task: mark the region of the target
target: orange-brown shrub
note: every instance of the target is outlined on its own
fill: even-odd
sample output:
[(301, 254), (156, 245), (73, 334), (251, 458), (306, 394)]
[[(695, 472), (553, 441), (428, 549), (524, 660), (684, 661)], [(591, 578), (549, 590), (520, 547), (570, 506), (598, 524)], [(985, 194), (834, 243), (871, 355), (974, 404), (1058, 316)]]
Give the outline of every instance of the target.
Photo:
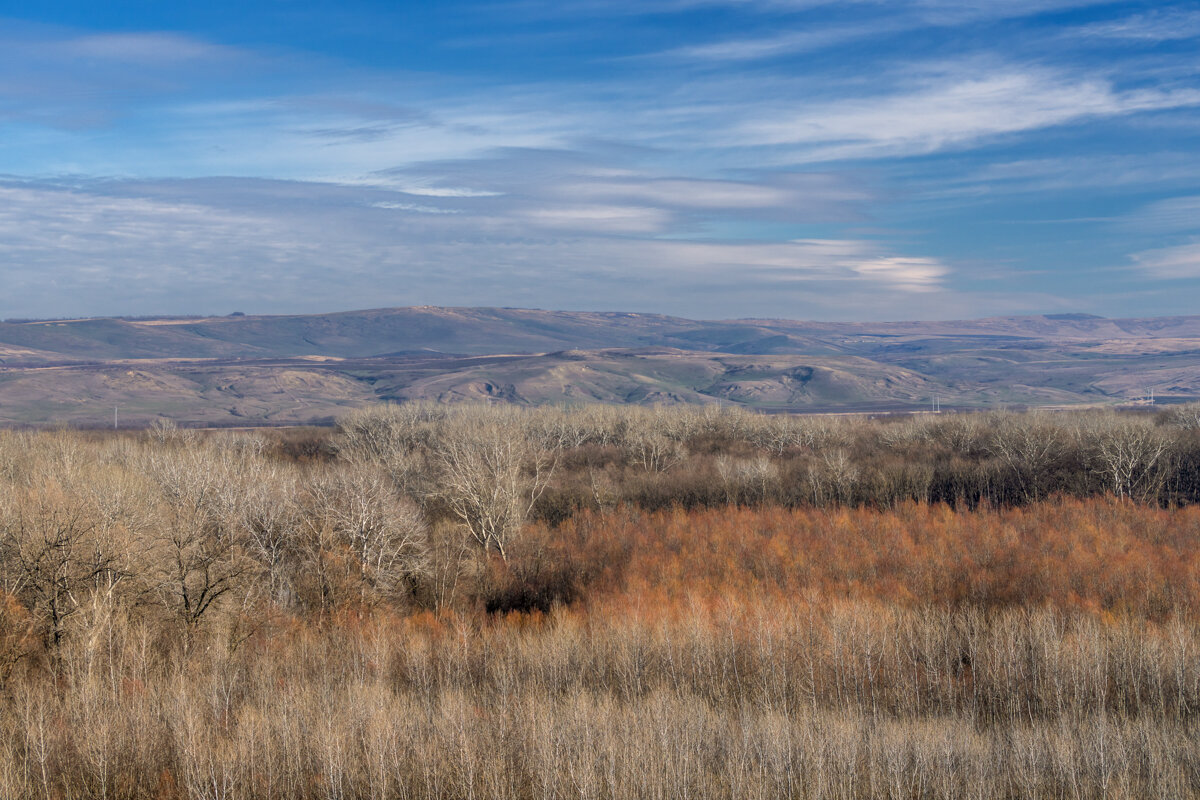
[(556, 541), (555, 549), (539, 551), (539, 558), (571, 564), (594, 585), (578, 593), (587, 602), (608, 594), (648, 597), (736, 596), (752, 598), (797, 594), (955, 608), (1024, 606), (1113, 613), (1151, 619), (1200, 612), (1200, 508), (1160, 509), (1112, 499), (1062, 499), (1015, 508), (956, 511), (946, 506), (908, 503), (893, 510), (729, 507), (696, 511), (584, 513), (533, 537)]

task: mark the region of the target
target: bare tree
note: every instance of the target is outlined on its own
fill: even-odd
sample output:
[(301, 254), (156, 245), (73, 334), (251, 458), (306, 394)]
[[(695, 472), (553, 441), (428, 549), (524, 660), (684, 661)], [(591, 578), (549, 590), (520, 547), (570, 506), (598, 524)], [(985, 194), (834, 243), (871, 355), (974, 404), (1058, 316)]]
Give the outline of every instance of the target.
[(245, 460), (252, 450), (220, 443), (213, 446), (192, 446), (166, 457), (151, 459), (148, 469), (161, 490), (159, 527), (152, 539), (155, 544), (154, 586), (162, 602), (185, 626), (188, 643), (202, 620), (225, 596), (239, 587), (242, 579), (253, 571), (253, 562), (246, 554), (236, 515), (242, 497), (252, 481), (261, 479), (263, 475), (247, 467)]
[(166, 417), (158, 417), (150, 423), (145, 432), (146, 438), (151, 442), (158, 445), (189, 446), (194, 446), (198, 440), (196, 431), (179, 428), (176, 422)]
[(384, 469), (398, 488), (417, 497), (422, 494), (426, 468), (423, 456), (435, 434), (437, 424), (450, 413), (443, 407), (427, 403), (405, 403), (373, 407), (352, 412), (338, 422), (339, 435), (336, 441), (337, 452), (341, 458), (351, 463), (376, 465)]
[(169, 519), (169, 526), (160, 536), (159, 546), (160, 558), (156, 585), (165, 605), (183, 622), (190, 636), (205, 616), (224, 596), (238, 588), (243, 577), (252, 572), (252, 563), (234, 538), (213, 528), (202, 518), (184, 514), (174, 514)]
[(841, 449), (833, 449), (822, 453), (819, 463), (809, 470), (809, 481), (815, 499), (819, 502), (833, 501), (842, 504), (850, 503), (859, 474), (858, 469), (847, 452)]
[(715, 467), (725, 492), (726, 502), (733, 504), (743, 501), (765, 503), (778, 479), (779, 471), (775, 463), (765, 456), (760, 455), (752, 459), (740, 459), (721, 454), (715, 460)]
[(420, 509), (413, 503), (397, 496), (390, 482), (376, 468), (352, 467), (332, 472), (314, 480), (309, 490), (317, 520), (332, 536), (332, 544), (342, 547), (352, 555), (364, 596), (368, 589), (385, 597), (393, 597), (405, 590), (409, 582), (426, 573), (429, 559), (429, 537)]
[(249, 485), (237, 509), (239, 524), (243, 532), (247, 550), (264, 569), (266, 577), (266, 595), (277, 602), (288, 603), (292, 597), (290, 573), (295, 564), (298, 538), (302, 515), (296, 500), (299, 491), (296, 476), (288, 473), (278, 474), (273, 470), (269, 476), (262, 476)]
[(1170, 439), (1159, 429), (1140, 421), (1126, 420), (1115, 420), (1102, 429), (1096, 437), (1092, 457), (1094, 467), (1106, 480), (1111, 491), (1118, 497), (1145, 500), (1153, 496), (1161, 487), (1165, 474), (1170, 448)]
[(557, 464), (557, 454), (544, 448), (525, 429), (519, 412), (500, 413), (495, 411), (485, 413), (458, 412), (441, 426), (431, 454), (436, 476), (433, 493), (466, 528), (472, 538), (486, 551), (494, 548), (506, 561), (508, 544), (518, 532), (547, 486)]
[(37, 646), (36, 624), (33, 617), (14, 595), (0, 589), (0, 692), (4, 689), (10, 676), (19, 663), (33, 654)]
[(80, 610), (88, 592), (98, 588), (110, 588), (124, 577), (117, 554), (112, 547), (95, 536), (96, 523), (90, 509), (72, 499), (57, 485), (45, 485), (19, 498), (0, 513), (0, 562), (6, 566), (5, 584), (8, 592), (23, 599), (41, 620), (45, 639), (55, 650), (62, 643), (65, 621)]
[(1200, 403), (1191, 403), (1174, 407), (1163, 413), (1161, 418), (1165, 425), (1179, 429), (1191, 431), (1200, 430)]
[(1039, 413), (1028, 415), (1005, 415), (996, 417), (987, 451), (1000, 461), (1016, 477), (1025, 500), (1037, 500), (1041, 494), (1041, 486), (1047, 469), (1058, 455), (1066, 442), (1062, 429)]
[(805, 445), (808, 441), (810, 430), (796, 419), (788, 415), (765, 415), (750, 429), (749, 440), (752, 445), (775, 456), (781, 456), (789, 449)]
[(643, 468), (646, 472), (657, 473), (666, 472), (686, 458), (688, 449), (679, 441), (655, 429), (639, 425), (625, 433), (623, 449), (630, 462)]
[(557, 451), (567, 451), (581, 447), (596, 438), (596, 433), (591, 424), (591, 419), (580, 410), (550, 407), (540, 409), (529, 421), (527, 426), (530, 433), (546, 450)]

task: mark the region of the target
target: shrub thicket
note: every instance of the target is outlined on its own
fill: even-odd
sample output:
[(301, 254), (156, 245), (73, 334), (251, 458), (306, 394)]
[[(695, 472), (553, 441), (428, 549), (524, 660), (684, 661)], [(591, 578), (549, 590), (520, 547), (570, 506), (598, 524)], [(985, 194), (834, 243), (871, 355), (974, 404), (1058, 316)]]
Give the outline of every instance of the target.
[(203, 434), (160, 424), (142, 434), (0, 432), (0, 796), (61, 798), (598, 797), (1200, 797), (1200, 626), (1200, 444), (1192, 408), (1151, 416), (1104, 412), (933, 416), (884, 420), (771, 417), (721, 409), (459, 409), (403, 405), (352, 413), (337, 429)]

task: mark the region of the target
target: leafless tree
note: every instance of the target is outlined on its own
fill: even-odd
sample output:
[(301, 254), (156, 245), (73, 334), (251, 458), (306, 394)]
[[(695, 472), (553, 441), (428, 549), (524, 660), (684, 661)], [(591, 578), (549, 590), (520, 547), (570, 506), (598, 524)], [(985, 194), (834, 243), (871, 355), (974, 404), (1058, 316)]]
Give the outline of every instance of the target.
[(426, 403), (386, 404), (352, 412), (339, 421), (336, 445), (339, 457), (352, 463), (376, 465), (384, 469), (399, 489), (416, 497), (423, 495), (426, 469), (423, 454), (429, 447), (438, 423), (450, 413), (446, 408)]
[(312, 499), (311, 504), (320, 524), (333, 536), (333, 542), (351, 552), (365, 594), (368, 589), (384, 597), (393, 597), (406, 590), (406, 583), (425, 575), (429, 560), (429, 536), (419, 508), (411, 502), (397, 496), (392, 485), (378, 470), (366, 467), (353, 467), (332, 472), (313, 480), (309, 490)]
[(156, 587), (165, 605), (182, 621), (189, 635), (198, 627), (205, 616), (223, 597), (239, 588), (242, 578), (252, 573), (253, 564), (237, 541), (208, 525), (204, 519), (184, 514), (171, 516), (169, 528), (160, 534)]
[(765, 415), (750, 428), (749, 439), (752, 445), (777, 457), (782, 455), (790, 449), (808, 444), (810, 429), (798, 420), (788, 415)]
[(1092, 456), (1094, 467), (1106, 480), (1111, 491), (1118, 497), (1145, 500), (1153, 496), (1161, 487), (1170, 453), (1170, 440), (1163, 431), (1141, 420), (1114, 420), (1102, 428), (1096, 437)]
[(66, 620), (79, 611), (88, 593), (96, 589), (110, 589), (124, 577), (119, 558), (110, 543), (95, 537), (96, 524), (91, 510), (51, 483), (29, 491), (0, 511), (0, 561), (5, 567), (6, 592), (21, 598), (41, 618), (45, 639), (55, 650), (61, 645)]
[(639, 466), (647, 472), (662, 473), (667, 471), (684, 460), (687, 455), (687, 449), (679, 440), (670, 437), (658, 430), (647, 426), (638, 425), (627, 432), (624, 438), (623, 449), (629, 462)]
[(4, 689), (9, 678), (19, 663), (33, 654), (37, 646), (37, 640), (35, 620), (14, 595), (0, 589), (0, 692)]
[(146, 466), (160, 488), (160, 526), (153, 537), (154, 552), (153, 585), (162, 602), (184, 625), (189, 640), (205, 616), (224, 597), (239, 587), (243, 578), (253, 572), (254, 563), (247, 555), (236, 514), (241, 498), (254, 479), (262, 477), (244, 462), (248, 452), (218, 444), (214, 446), (192, 446), (162, 458), (152, 458)]
[(809, 470), (809, 479), (814, 497), (820, 502), (830, 501), (845, 504), (850, 500), (859, 474), (858, 469), (848, 453), (840, 448), (823, 452), (818, 463)]
[(298, 533), (302, 524), (302, 514), (296, 500), (300, 491), (294, 474), (273, 472), (268, 476), (263, 476), (248, 485), (237, 509), (238, 523), (243, 532), (247, 550), (262, 567), (265, 572), (266, 595), (274, 601), (286, 604), (292, 598), (291, 570), (295, 568), (298, 545)]
[(197, 433), (192, 430), (179, 428), (176, 422), (166, 417), (158, 417), (150, 423), (145, 433), (147, 439), (158, 445), (193, 446), (198, 440)]
[(1162, 419), (1165, 424), (1176, 429), (1193, 431), (1200, 430), (1200, 403), (1191, 403), (1171, 408), (1162, 415)]
[(1017, 478), (1026, 501), (1039, 499), (1045, 471), (1065, 446), (1066, 440), (1062, 429), (1045, 416), (1037, 413), (1028, 415), (1004, 415), (994, 416), (988, 452), (1000, 461)]
[(476, 543), (486, 551), (494, 549), (506, 560), (508, 546), (545, 490), (557, 464), (557, 454), (546, 449), (525, 430), (518, 412), (498, 413), (459, 412), (441, 424), (431, 455), (436, 477), (433, 493), (464, 526)]
[(715, 459), (715, 466), (725, 492), (727, 503), (748, 502), (765, 503), (779, 476), (778, 466), (767, 457), (760, 455), (752, 459), (738, 459), (722, 454)]

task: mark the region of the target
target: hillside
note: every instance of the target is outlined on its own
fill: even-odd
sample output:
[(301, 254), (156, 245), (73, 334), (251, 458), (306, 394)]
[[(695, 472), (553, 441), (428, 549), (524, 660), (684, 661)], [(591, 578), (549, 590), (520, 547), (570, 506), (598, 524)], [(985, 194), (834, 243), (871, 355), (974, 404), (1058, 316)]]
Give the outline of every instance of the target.
[(327, 421), (348, 409), (371, 402), (411, 400), (509, 402), (523, 404), (575, 402), (636, 403), (731, 403), (771, 411), (875, 411), (924, 409), (936, 395), (944, 407), (982, 408), (1006, 405), (1061, 405), (1120, 402), (1152, 392), (1164, 402), (1200, 397), (1200, 317), (1113, 320), (1077, 314), (943, 322), (827, 323), (780, 320), (699, 321), (651, 314), (540, 311), (525, 309), (413, 307), (310, 315), (137, 320), (95, 319), (0, 323), (0, 422), (10, 424), (103, 424), (117, 405), (129, 425), (162, 416), (202, 424), (277, 424)]

